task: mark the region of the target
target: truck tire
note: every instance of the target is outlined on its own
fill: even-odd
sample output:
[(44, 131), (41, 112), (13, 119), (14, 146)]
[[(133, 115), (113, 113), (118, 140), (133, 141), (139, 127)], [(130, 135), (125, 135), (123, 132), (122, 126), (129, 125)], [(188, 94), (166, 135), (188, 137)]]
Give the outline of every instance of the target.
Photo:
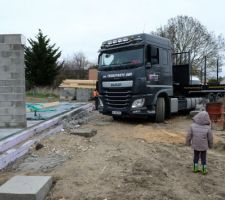
[(163, 97), (159, 97), (157, 100), (156, 105), (156, 112), (155, 116), (156, 114), (155, 118), (157, 123), (159, 123), (164, 122), (165, 118), (165, 99)]

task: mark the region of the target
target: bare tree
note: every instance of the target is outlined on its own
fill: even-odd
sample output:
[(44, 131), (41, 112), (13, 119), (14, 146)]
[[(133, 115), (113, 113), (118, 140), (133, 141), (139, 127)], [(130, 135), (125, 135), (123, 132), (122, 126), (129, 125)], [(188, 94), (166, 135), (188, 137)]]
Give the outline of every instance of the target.
[[(222, 61), (223, 57), (223, 53), (225, 49), (225, 41), (223, 35), (216, 36), (213, 32), (209, 32), (205, 26), (201, 24), (198, 20), (188, 16), (177, 16), (177, 17), (169, 19), (167, 24), (157, 29), (153, 34), (168, 38), (171, 41), (173, 50), (175, 52), (184, 52), (190, 51), (191, 55), (191, 59), (190, 60), (193, 68), (193, 72), (195, 75), (199, 75), (203, 65), (205, 56), (206, 56), (207, 60), (207, 68), (208, 72), (212, 72), (216, 67), (216, 60), (219, 59)], [(223, 63), (220, 61), (220, 65)]]
[(89, 61), (84, 54), (85, 53), (80, 52), (74, 53), (73, 56), (65, 58), (63, 64), (64, 62), (62, 70), (61, 69), (60, 74), (58, 77), (57, 83), (61, 83), (62, 80), (67, 79), (88, 79), (88, 69), (91, 67), (95, 66), (96, 64)]
[(77, 53), (76, 53), (71, 57), (73, 58), (69, 58), (65, 60), (65, 62), (64, 66), (66, 69), (75, 70), (82, 70), (87, 69), (89, 68), (91, 64), (88, 60), (84, 54), (85, 53), (79, 52)]

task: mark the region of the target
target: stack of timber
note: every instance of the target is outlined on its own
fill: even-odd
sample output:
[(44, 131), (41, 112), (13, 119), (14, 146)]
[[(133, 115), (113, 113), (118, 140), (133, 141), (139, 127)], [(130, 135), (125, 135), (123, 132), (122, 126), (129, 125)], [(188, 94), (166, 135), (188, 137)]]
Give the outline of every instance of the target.
[(79, 80), (67, 79), (65, 80), (61, 83), (59, 87), (62, 88), (76, 88), (91, 89), (95, 89), (96, 87), (96, 80)]

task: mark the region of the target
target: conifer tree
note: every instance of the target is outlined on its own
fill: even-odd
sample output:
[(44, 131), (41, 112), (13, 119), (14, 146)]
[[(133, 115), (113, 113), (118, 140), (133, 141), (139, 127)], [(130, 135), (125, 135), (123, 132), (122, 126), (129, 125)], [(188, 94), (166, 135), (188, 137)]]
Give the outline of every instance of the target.
[(30, 85), (31, 86), (51, 86), (53, 83), (55, 78), (62, 66), (62, 64), (57, 60), (59, 59), (61, 55), (61, 51), (58, 50), (60, 49), (55, 47), (56, 44), (51, 45), (50, 40), (47, 35), (43, 35), (42, 31), (39, 28), (39, 31), (36, 37), (36, 40), (30, 39), (28, 39), (29, 45), (31, 46), (25, 47), (25, 67), (26, 79)]

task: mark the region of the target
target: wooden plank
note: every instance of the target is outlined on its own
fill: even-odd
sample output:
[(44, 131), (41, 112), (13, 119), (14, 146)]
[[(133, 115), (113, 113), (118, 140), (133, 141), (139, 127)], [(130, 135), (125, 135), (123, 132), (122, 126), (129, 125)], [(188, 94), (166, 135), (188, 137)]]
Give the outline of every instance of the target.
[(96, 88), (96, 80), (77, 80), (71, 79), (67, 79), (65, 80), (61, 83), (59, 87), (62, 88), (85, 88), (89, 89), (88, 88), (92, 89)]
[(44, 108), (47, 108), (56, 106), (60, 105), (59, 104), (58, 100), (57, 102), (43, 103), (42, 103)]
[(97, 87), (94, 85), (90, 86), (92, 85), (88, 86), (80, 85), (61, 85), (58, 87), (63, 88), (77, 88), (90, 89), (94, 89)]
[(71, 79), (66, 79), (62, 82), (67, 83), (76, 83), (80, 84), (78, 83), (83, 84), (95, 84), (96, 82), (96, 80), (85, 80)]

